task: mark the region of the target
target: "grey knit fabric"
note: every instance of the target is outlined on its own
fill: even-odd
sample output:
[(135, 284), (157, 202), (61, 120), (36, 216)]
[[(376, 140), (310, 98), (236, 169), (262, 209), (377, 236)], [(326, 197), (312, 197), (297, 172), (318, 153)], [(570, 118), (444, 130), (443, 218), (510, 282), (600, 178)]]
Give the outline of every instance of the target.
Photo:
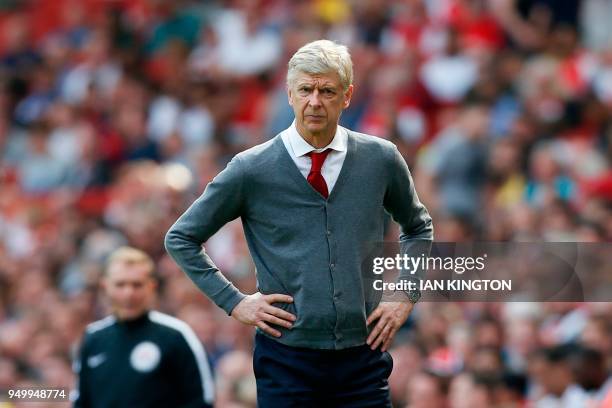
[(293, 296), (293, 304), (274, 304), (298, 316), (292, 329), (278, 328), (283, 335), (276, 341), (292, 346), (322, 349), (340, 349), (364, 344), (367, 336), (366, 317), (373, 307), (366, 307), (361, 269), (367, 244), (383, 241), (384, 213), (388, 212), (401, 228), (400, 242), (408, 249), (411, 242), (434, 239), (431, 217), (418, 198), (407, 166), (394, 144), (379, 138), (349, 131), (347, 155), (336, 184), (327, 200), (311, 187), (292, 161), (279, 135), (269, 141), (236, 155), (223, 171), (218, 174), (201, 195), (168, 231), (165, 242), (167, 251), (200, 289), (229, 314), (245, 295), (226, 279), (202, 249), (202, 245), (228, 221), (241, 217), (246, 238), (257, 272), (258, 290), (264, 294), (281, 293)]

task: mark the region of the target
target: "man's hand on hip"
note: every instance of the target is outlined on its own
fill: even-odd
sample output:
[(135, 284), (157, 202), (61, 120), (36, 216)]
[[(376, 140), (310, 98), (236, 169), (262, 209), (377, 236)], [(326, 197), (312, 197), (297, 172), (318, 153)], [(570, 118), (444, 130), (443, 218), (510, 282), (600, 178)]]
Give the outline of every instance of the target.
[(289, 303), (293, 302), (292, 297), (284, 294), (274, 294), (264, 295), (258, 292), (248, 296), (238, 303), (232, 311), (231, 316), (240, 322), (258, 327), (265, 332), (275, 337), (280, 337), (281, 333), (268, 325), (268, 323), (291, 329), (293, 322), (297, 319), (294, 315), (272, 305), (272, 303), (281, 302)]
[(410, 302), (383, 302), (367, 317), (367, 325), (370, 326), (373, 322), (378, 321), (368, 337), (367, 343), (373, 351), (382, 344), (382, 352), (386, 351), (391, 344), (397, 332), (407, 319), (415, 305)]

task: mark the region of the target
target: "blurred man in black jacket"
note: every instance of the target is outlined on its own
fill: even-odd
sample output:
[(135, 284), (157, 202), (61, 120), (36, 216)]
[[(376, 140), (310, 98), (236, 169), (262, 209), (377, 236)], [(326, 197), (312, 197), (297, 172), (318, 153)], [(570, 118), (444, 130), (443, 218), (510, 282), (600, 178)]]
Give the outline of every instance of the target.
[(74, 398), (74, 407), (211, 407), (214, 399), (214, 389), (210, 370), (203, 346), (189, 326), (178, 319), (150, 309), (154, 301), (157, 283), (154, 276), (154, 264), (148, 255), (136, 249), (124, 247), (111, 254), (103, 281), (103, 286), (112, 307), (112, 315), (89, 325), (81, 345), (80, 355), (75, 362), (75, 371), (79, 377)]

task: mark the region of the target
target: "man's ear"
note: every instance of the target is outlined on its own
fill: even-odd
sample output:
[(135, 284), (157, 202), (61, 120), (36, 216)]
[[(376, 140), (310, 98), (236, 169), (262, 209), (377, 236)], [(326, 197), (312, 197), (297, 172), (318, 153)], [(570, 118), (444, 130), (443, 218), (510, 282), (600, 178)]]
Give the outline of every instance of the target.
[(346, 92), (344, 94), (344, 104), (343, 108), (345, 109), (349, 107), (353, 92), (354, 87), (351, 83), (348, 88)]
[(158, 290), (159, 286), (158, 278), (157, 280), (155, 277), (151, 277), (151, 284), (153, 288), (155, 291)]
[(292, 99), (292, 91), (290, 87), (287, 87), (287, 92), (288, 102), (290, 106), (293, 106)]

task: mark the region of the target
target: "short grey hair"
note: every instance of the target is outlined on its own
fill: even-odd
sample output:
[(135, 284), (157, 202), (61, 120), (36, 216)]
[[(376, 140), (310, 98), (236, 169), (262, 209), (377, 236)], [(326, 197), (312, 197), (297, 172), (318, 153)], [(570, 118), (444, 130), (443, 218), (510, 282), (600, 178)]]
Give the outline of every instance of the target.
[(323, 74), (333, 72), (338, 73), (344, 91), (346, 91), (353, 82), (353, 64), (347, 47), (329, 40), (319, 40), (309, 43), (303, 46), (293, 55), (288, 64), (287, 81), (287, 86), (290, 87), (294, 83), (295, 77), (298, 73), (315, 74)]

